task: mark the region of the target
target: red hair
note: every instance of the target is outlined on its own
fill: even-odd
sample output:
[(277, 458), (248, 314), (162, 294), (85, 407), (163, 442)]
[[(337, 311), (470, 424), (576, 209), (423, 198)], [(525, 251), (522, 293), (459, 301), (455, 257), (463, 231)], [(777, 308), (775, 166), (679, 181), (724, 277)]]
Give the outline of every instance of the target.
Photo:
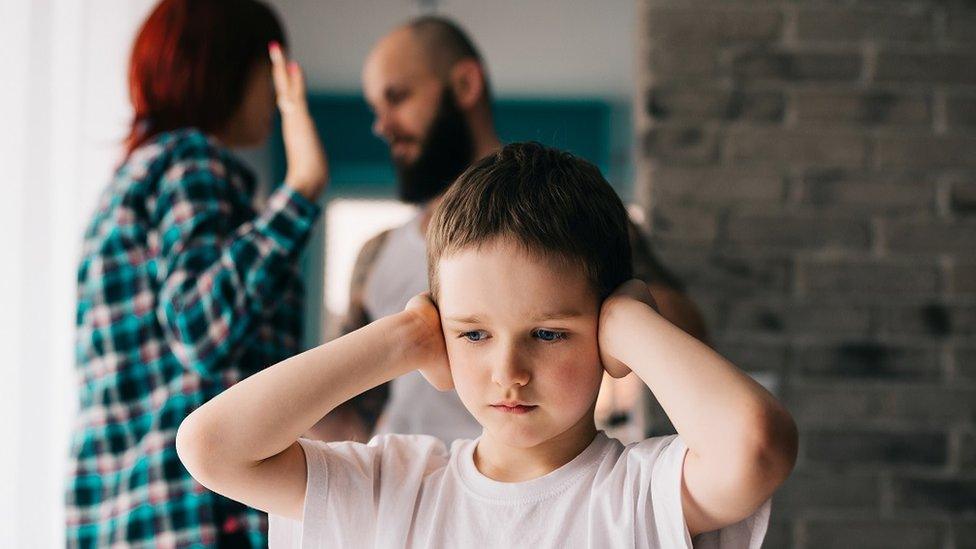
[(126, 155), (159, 133), (185, 127), (194, 127), (208, 133), (222, 129), (239, 107), (252, 69), (258, 61), (267, 58), (267, 44), (273, 40), (285, 46), (284, 32), (276, 15), (268, 6), (256, 0), (162, 0), (144, 23), (134, 42), (129, 67), (129, 87), (134, 116), (129, 134), (125, 141)]

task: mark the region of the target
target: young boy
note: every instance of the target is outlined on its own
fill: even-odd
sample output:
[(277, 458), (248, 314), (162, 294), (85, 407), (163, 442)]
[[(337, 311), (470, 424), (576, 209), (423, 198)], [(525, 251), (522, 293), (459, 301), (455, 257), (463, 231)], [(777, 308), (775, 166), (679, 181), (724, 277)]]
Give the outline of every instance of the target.
[[(646, 285), (632, 281), (625, 209), (593, 165), (537, 144), (513, 144), (473, 165), (449, 189), (433, 215), (427, 239), (430, 293), (415, 297), (403, 311), (251, 376), (192, 413), (179, 428), (177, 450), (188, 471), (205, 487), (272, 514), (272, 545), (312, 547), (692, 547), (759, 548), (768, 522), (770, 496), (792, 471), (798, 438), (790, 414), (758, 384), (707, 347), (658, 316)], [(484, 430), (478, 440), (456, 441), (449, 450), (433, 436), (379, 435), (366, 444), (315, 442), (298, 438), (328, 412), (356, 394), (417, 369), (438, 389), (453, 388)], [(680, 434), (625, 446), (595, 429), (593, 413), (603, 369), (618, 378), (634, 371), (656, 395)]]

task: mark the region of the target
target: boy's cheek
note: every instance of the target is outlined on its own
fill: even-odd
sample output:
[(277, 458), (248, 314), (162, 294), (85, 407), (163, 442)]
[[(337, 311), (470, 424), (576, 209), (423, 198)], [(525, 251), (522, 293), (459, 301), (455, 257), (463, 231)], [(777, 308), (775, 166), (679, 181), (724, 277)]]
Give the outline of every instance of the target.
[(446, 345), (448, 364), (456, 385), (463, 385), (468, 386), (475, 382), (474, 377), (477, 373), (474, 364), (473, 357), (470, 356), (471, 351), (460, 347), (449, 340)]
[(449, 364), (452, 371), (453, 372), (456, 366), (465, 363), (465, 350), (460, 347), (459, 343), (456, 339), (445, 333), (445, 347)]
[(579, 402), (588, 405), (595, 400), (600, 388), (604, 370), (598, 354), (594, 351), (588, 353), (582, 351), (571, 360), (566, 362), (564, 366), (552, 370), (553, 375), (549, 378), (549, 382), (556, 392), (564, 396), (566, 402)]

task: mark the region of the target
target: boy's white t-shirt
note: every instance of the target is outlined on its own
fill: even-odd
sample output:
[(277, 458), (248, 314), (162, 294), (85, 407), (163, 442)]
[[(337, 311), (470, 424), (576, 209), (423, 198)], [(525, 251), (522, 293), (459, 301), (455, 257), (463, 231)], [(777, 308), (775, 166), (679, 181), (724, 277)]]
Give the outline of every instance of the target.
[[(309, 470), (303, 521), (270, 516), (270, 548), (415, 547), (471, 547), (594, 548), (627, 547), (692, 548), (684, 521), (681, 500), (681, 476), (686, 447), (678, 436), (656, 437), (626, 446), (599, 431), (593, 442), (568, 464), (540, 478), (518, 483), (500, 483), (482, 475), (474, 465), (473, 454), (478, 440), (455, 440), (449, 453), (441, 440), (427, 435), (380, 435), (367, 444), (348, 442), (327, 443), (301, 439)], [(696, 537), (694, 548), (759, 549), (768, 525), (770, 507), (768, 500), (751, 516), (736, 524)]]

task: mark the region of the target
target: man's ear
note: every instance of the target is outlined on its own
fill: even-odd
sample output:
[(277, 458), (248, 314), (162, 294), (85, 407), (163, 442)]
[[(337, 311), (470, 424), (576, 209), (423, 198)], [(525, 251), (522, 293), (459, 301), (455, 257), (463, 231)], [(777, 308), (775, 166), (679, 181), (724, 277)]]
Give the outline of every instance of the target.
[(463, 59), (455, 63), (451, 69), (449, 78), (452, 89), (459, 107), (463, 110), (471, 109), (480, 102), (485, 93), (485, 84), (484, 75), (481, 64), (473, 59)]

